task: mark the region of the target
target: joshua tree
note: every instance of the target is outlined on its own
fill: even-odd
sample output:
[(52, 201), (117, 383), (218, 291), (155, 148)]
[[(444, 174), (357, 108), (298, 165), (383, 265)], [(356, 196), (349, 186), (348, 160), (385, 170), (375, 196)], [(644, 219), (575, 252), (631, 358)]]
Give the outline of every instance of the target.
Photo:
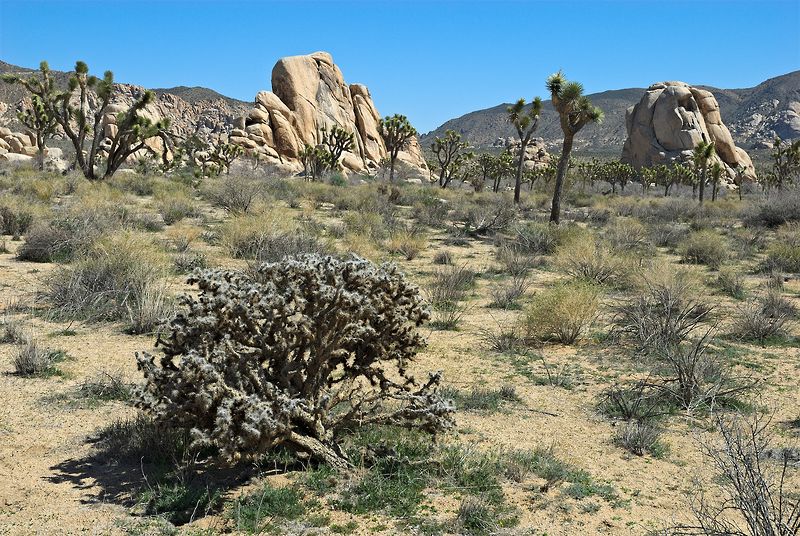
[(315, 182), (326, 168), (329, 166), (330, 158), (330, 153), (320, 146), (313, 146), (309, 144), (305, 144), (304, 148), (300, 151), (299, 156), (304, 168), (304, 176), (307, 181)]
[(261, 266), (254, 280), (234, 271), (205, 271), (191, 277), (188, 282), (199, 285), (200, 295), (183, 297), (184, 311), (172, 320), (169, 338), (161, 341), (162, 356), (146, 354), (136, 357), (146, 380), (138, 392), (137, 403), (164, 424), (190, 430), (194, 447), (212, 447), (228, 460), (258, 457), (279, 445), (343, 471), (353, 465), (339, 443), (343, 435), (352, 428), (377, 424), (389, 424), (417, 429), (433, 434), (451, 427), (453, 407), (436, 393), (441, 376), (437, 373), (418, 383), (407, 367), (424, 342), (417, 329), (431, 316), (419, 291), (392, 265), (377, 266), (359, 258), (343, 261), (329, 256), (303, 255)]
[(583, 95), (583, 87), (579, 82), (568, 82), (560, 70), (547, 79), (546, 86), (551, 95), (552, 102), (559, 115), (561, 127), (564, 134), (563, 148), (558, 164), (555, 187), (550, 218), (551, 223), (558, 224), (560, 219), (560, 205), (563, 187), (568, 169), (569, 159), (575, 135), (589, 122), (601, 122), (603, 118), (603, 112), (597, 107), (592, 105), (589, 99)]
[(351, 151), (354, 147), (354, 134), (337, 125), (333, 125), (330, 130), (323, 126), (320, 130), (321, 136), (321, 144), (324, 145), (329, 155), (328, 162), (329, 168), (333, 171), (338, 171), (339, 162), (343, 153)]
[(380, 120), (379, 127), (381, 135), (390, 157), (390, 182), (393, 182), (395, 165), (399, 152), (407, 148), (411, 142), (413, 138), (417, 135), (417, 131), (412, 127), (406, 116), (396, 114), (393, 116), (388, 116)]
[(460, 171), (465, 162), (472, 158), (473, 154), (465, 150), (469, 147), (468, 143), (461, 140), (461, 135), (452, 130), (447, 130), (444, 137), (437, 137), (430, 148), (437, 158), (440, 170), (439, 185), (443, 189), (447, 187), (451, 181)]
[(795, 179), (800, 173), (800, 139), (790, 142), (784, 143), (780, 137), (776, 137), (774, 142), (772, 156), (773, 161), (772, 168), (767, 174), (768, 182), (782, 191), (784, 184), (793, 183)]
[(52, 137), (56, 130), (58, 124), (48, 103), (53, 101), (55, 89), (53, 80), (50, 76), (48, 63), (44, 61), (40, 63), (38, 76), (34, 75), (26, 78), (11, 74), (7, 74), (2, 77), (4, 81), (11, 84), (18, 83), (28, 90), (31, 94), (31, 108), (23, 108), (17, 115), (19, 121), (36, 135), (38, 153), (37, 157), (39, 169), (44, 170), (44, 156), (46, 140)]
[(723, 169), (720, 162), (715, 162), (711, 168), (712, 195), (712, 202), (716, 201), (719, 186), (722, 172)]
[(519, 137), (520, 143), (519, 152), (517, 156), (514, 197), (514, 202), (519, 204), (520, 200), (521, 185), (526, 148), (531, 138), (537, 127), (542, 107), (542, 100), (537, 96), (532, 103), (529, 110), (525, 112), (525, 99), (521, 98), (513, 105), (507, 107), (508, 120), (515, 128)]
[(704, 193), (709, 167), (709, 161), (713, 156), (715, 151), (714, 142), (701, 141), (695, 148), (693, 154), (693, 159), (698, 180), (699, 194), (699, 203), (703, 205), (704, 199)]
[[(40, 100), (47, 114), (54, 118), (73, 145), (77, 165), (88, 180), (100, 180), (110, 177), (130, 156), (146, 147), (145, 141), (166, 130), (168, 123), (165, 119), (155, 123), (138, 114), (154, 99), (155, 93), (146, 90), (128, 109), (116, 115), (116, 133), (110, 139), (105, 157), (105, 169), (99, 172), (95, 169), (103, 149), (102, 145), (105, 135), (102, 121), (110, 102), (113, 92), (113, 73), (107, 70), (102, 79), (90, 75), (86, 63), (78, 61), (70, 78), (67, 89), (63, 91), (55, 90), (51, 81), (44, 84), (33, 84), (15, 75), (3, 77), (8, 83), (19, 83)], [(43, 80), (50, 80), (47, 65), (44, 61), (39, 67)], [(93, 90), (96, 96), (90, 105), (90, 94)]]

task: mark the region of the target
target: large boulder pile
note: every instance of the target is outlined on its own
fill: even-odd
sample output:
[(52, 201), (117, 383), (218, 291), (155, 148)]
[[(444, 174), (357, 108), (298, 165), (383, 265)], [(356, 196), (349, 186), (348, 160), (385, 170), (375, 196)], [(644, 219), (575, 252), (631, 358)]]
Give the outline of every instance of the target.
[[(528, 143), (525, 150), (523, 165), (526, 169), (533, 169), (545, 167), (550, 163), (551, 159), (550, 155), (547, 151), (545, 142), (543, 138), (533, 138)], [(493, 143), (492, 147), (502, 147), (516, 157), (519, 153), (521, 141), (514, 137), (499, 138)]]
[[(354, 134), (354, 150), (343, 155), (342, 164), (346, 170), (369, 173), (377, 169), (382, 159), (387, 156), (387, 151), (379, 132), (379, 116), (366, 85), (346, 84), (341, 71), (334, 63), (330, 53), (317, 52), (312, 54), (282, 58), (274, 66), (271, 79), (272, 91), (262, 91), (257, 94), (254, 107), (247, 115), (236, 119), (229, 140), (243, 147), (252, 154), (267, 161), (295, 172), (303, 169), (298, 157), (306, 144), (316, 146), (320, 141), (320, 129), (337, 125)], [(417, 140), (415, 138), (406, 151), (400, 153), (399, 158), (420, 175), (427, 177), (426, 165)]]
[(624, 144), (621, 160), (637, 168), (678, 161), (691, 162), (693, 149), (702, 141), (715, 143), (716, 155), (715, 159), (722, 164), (728, 178), (730, 183), (738, 176), (735, 167), (745, 180), (756, 180), (756, 175), (752, 162), (745, 150), (736, 146), (728, 129), (722, 121), (719, 105), (711, 92), (680, 82), (662, 82), (650, 86), (638, 104), (628, 109), (626, 115), (627, 138)]

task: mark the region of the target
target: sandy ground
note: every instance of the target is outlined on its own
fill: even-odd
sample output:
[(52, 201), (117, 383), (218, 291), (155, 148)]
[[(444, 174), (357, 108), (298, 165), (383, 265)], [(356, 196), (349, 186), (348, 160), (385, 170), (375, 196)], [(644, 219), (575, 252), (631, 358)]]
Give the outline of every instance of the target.
[[(621, 501), (615, 506), (595, 496), (579, 502), (563, 499), (556, 489), (545, 493), (512, 485), (506, 489), (509, 501), (519, 507), (521, 533), (557, 535), (594, 534), (641, 534), (684, 516), (696, 479), (707, 481), (713, 475), (699, 452), (698, 443), (709, 438), (707, 422), (680, 415), (669, 420), (665, 438), (671, 449), (665, 459), (632, 456), (611, 443), (614, 426), (595, 411), (596, 396), (616, 377), (626, 377), (636, 365), (612, 346), (545, 347), (540, 351), (549, 364), (579, 366), (580, 379), (572, 390), (536, 384), (516, 373), (509, 359), (492, 353), (483, 341), (482, 330), (511, 322), (520, 312), (487, 309), (486, 277), (481, 279), (471, 298), (469, 311), (459, 332), (429, 331), (429, 347), (418, 357), (417, 370), (443, 370), (445, 382), (463, 389), (512, 383), (522, 400), (498, 413), (459, 413), (456, 437), (481, 449), (553, 447), (560, 457), (589, 472), (596, 481), (612, 483)], [(7, 310), (49, 347), (64, 350), (70, 357), (58, 366), (65, 375), (46, 378), (22, 378), (12, 374), (12, 344), (0, 344), (0, 534), (118, 534), (131, 509), (124, 502), (132, 485), (142, 482), (135, 470), (126, 474), (91, 462), (91, 437), (103, 426), (134, 411), (123, 404), (114, 402), (88, 408), (58, 400), (59, 395), (68, 396), (80, 383), (102, 371), (121, 371), (133, 380), (137, 375), (133, 353), (152, 347), (152, 337), (124, 335), (116, 325), (70, 325), (75, 335), (58, 334), (67, 327), (24, 312), (34, 300), (37, 287), (54, 265), (25, 263), (13, 259), (17, 242), (7, 242), (12, 252), (0, 255), (0, 315)], [(757, 373), (765, 377), (761, 403), (774, 410), (776, 424), (800, 416), (800, 356), (797, 348), (750, 348), (747, 358), (767, 366)], [(476, 241), (471, 247), (449, 247), (458, 259), (481, 271), (493, 267), (492, 245)], [(434, 240), (417, 260), (400, 263), (412, 279), (420, 280), (433, 269), (432, 255), (443, 246)], [(457, 504), (451, 498), (433, 498), (443, 515), (451, 515)], [(554, 273), (536, 270), (533, 291), (557, 277)], [(199, 527), (213, 525), (220, 520), (212, 518), (194, 524)], [(363, 529), (378, 525), (378, 521), (361, 523)]]

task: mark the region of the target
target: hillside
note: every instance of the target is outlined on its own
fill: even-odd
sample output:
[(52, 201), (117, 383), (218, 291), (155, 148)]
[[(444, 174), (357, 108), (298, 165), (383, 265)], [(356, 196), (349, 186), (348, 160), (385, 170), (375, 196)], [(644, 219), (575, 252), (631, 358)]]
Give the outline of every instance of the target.
[[(761, 147), (773, 138), (776, 133), (785, 138), (796, 138), (800, 136), (800, 70), (767, 80), (755, 87), (743, 89), (722, 89), (706, 86), (700, 86), (713, 92), (720, 105), (723, 119), (729, 127), (737, 143), (746, 148)], [(639, 101), (645, 89), (641, 87), (600, 92), (590, 95), (591, 100), (606, 112), (603, 124), (587, 126), (579, 135), (575, 145), (586, 150), (614, 152), (620, 151), (626, 135), (625, 124), (625, 110)], [(457, 130), (474, 146), (488, 146), (501, 137), (513, 136), (514, 132), (507, 122), (505, 112), (508, 102), (491, 108), (475, 111), (448, 121), (433, 131), (421, 136), (421, 142), (425, 147), (437, 136), (443, 135), (447, 129)], [(557, 116), (548, 99), (544, 107), (537, 136), (543, 137), (549, 146), (557, 146), (562, 136)]]

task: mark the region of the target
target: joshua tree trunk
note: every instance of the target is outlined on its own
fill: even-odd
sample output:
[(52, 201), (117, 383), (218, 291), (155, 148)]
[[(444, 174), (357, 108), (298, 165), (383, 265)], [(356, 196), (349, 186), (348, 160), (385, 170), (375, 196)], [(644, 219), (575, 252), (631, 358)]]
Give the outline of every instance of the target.
[(520, 141), (520, 153), (518, 157), (518, 161), (515, 179), (514, 202), (518, 204), (520, 202), (521, 184), (523, 169), (524, 165), (525, 151), (527, 146), (528, 140), (522, 139)]
[(560, 220), (560, 204), (563, 187), (568, 167), (569, 159), (573, 143), (573, 135), (565, 133), (561, 156), (558, 163), (555, 187), (551, 210), (550, 223), (559, 224)]
[(37, 161), (38, 167), (40, 171), (44, 171), (45, 149), (44, 141), (43, 137), (37, 135), (37, 141), (38, 145), (37, 152)]
[(706, 166), (704, 165), (701, 175), (699, 183), (699, 204), (703, 204), (704, 200), (704, 195), (706, 176)]
[(396, 158), (398, 158), (394, 155), (390, 155), (390, 182), (393, 183), (394, 181), (394, 175)]
[(717, 197), (718, 188), (718, 184), (716, 180), (713, 184), (712, 189), (712, 202), (715, 202)]

